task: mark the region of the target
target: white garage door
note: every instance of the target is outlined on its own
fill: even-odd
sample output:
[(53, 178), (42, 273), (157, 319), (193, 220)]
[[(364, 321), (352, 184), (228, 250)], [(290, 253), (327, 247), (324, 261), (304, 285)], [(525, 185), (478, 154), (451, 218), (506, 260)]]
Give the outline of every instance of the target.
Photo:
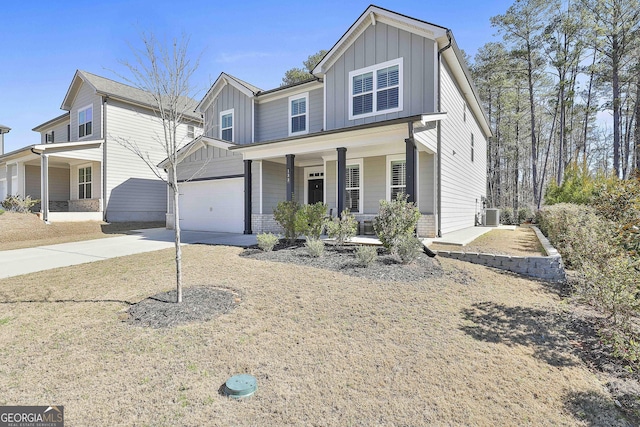
[(225, 179), (180, 183), (180, 225), (183, 230), (229, 232), (242, 233), (244, 229), (244, 187), (243, 178)]

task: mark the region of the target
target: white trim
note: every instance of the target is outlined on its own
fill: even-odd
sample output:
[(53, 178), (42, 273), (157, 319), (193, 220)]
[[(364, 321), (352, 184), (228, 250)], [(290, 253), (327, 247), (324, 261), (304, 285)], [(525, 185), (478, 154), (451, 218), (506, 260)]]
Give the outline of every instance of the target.
[(255, 106), (256, 102), (255, 98), (252, 98), (251, 101), (251, 142), (254, 143), (255, 141)]
[[(95, 121), (94, 113), (93, 109), (94, 105), (90, 104), (86, 106), (78, 109), (76, 113), (77, 117), (77, 122), (78, 140), (85, 139), (85, 138), (93, 136), (94, 125)], [(92, 116), (91, 123), (91, 133), (87, 134), (83, 135), (85, 136), (80, 137), (79, 130), (80, 124), (80, 120), (79, 116), (81, 112), (88, 110), (89, 109), (91, 109)], [(85, 126), (85, 132), (86, 130), (86, 124)], [(87, 123), (85, 120), (85, 124)]]
[(308, 92), (319, 89), (323, 88), (323, 83), (317, 80), (313, 80), (308, 82), (297, 85), (292, 86), (284, 89), (277, 89), (271, 92), (262, 94), (260, 93), (256, 96), (256, 100), (258, 104), (268, 103), (274, 101), (278, 100), (306, 92)]
[[(288, 136), (294, 136), (301, 135), (309, 133), (309, 91), (304, 93), (295, 95), (288, 97)], [(305, 100), (305, 131), (292, 132), (292, 101), (303, 99)], [(301, 113), (296, 116), (302, 115)]]
[(395, 154), (393, 155), (387, 155), (386, 158), (385, 179), (386, 185), (385, 183), (386, 189), (386, 200), (391, 202), (391, 162), (401, 160), (406, 160), (406, 154)]
[[(231, 114), (232, 122), (231, 131), (232, 137), (231, 135), (231, 140), (227, 142), (233, 142), (235, 131), (235, 119), (234, 108), (226, 110), (220, 112), (219, 114), (218, 121), (218, 130), (219, 128), (218, 136), (220, 140), (223, 140), (222, 136), (223, 127), (222, 126), (222, 117), (226, 115)], [(224, 128), (227, 129), (229, 128)]]
[(259, 166), (259, 212), (258, 212), (261, 216), (263, 213), (263, 165), (262, 160), (258, 160), (257, 162)]
[[(390, 113), (398, 112), (403, 110), (403, 56), (399, 58), (356, 70), (350, 71), (348, 75), (349, 82), (348, 83), (348, 119), (352, 120)], [(398, 107), (384, 110), (376, 111), (377, 103), (377, 96), (379, 91), (377, 85), (377, 71), (384, 68), (390, 67), (398, 65)], [(353, 111), (353, 77), (370, 72), (373, 74), (372, 101), (372, 112), (361, 114), (354, 116)]]
[[(94, 166), (92, 161), (88, 163), (80, 164), (75, 166), (76, 174), (75, 172), (76, 190), (76, 200), (89, 200), (94, 199)], [(91, 167), (91, 179), (90, 183), (91, 191), (91, 197), (87, 198), (88, 197), (80, 198), (79, 193), (79, 185), (81, 184), (79, 180), (79, 170), (87, 167)]]
[[(314, 177), (314, 179), (322, 179), (326, 183), (324, 166), (313, 166), (311, 167), (304, 167), (303, 171), (304, 175), (304, 195), (303, 204), (308, 204), (308, 188), (309, 174), (314, 173), (322, 173), (322, 176)], [(324, 202), (326, 192), (324, 188), (324, 183), (323, 186), (323, 204)]]
[(324, 77), (323, 86), (323, 126), (322, 130), (325, 131), (327, 130), (327, 80), (328, 75)]
[(363, 158), (358, 158), (356, 159), (347, 159), (345, 166), (347, 168), (350, 166), (357, 165), (359, 168), (359, 208), (358, 212), (350, 212), (353, 213), (363, 214), (364, 194), (364, 182)]

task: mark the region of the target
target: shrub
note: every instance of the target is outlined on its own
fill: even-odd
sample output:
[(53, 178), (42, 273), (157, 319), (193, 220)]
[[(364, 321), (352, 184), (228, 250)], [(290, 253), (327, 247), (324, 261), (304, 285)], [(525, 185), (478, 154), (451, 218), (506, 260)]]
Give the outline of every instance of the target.
[(357, 231), (357, 222), (352, 214), (350, 214), (348, 210), (344, 210), (338, 218), (334, 218), (326, 223), (327, 235), (331, 238), (336, 240), (337, 244), (341, 246), (350, 239), (356, 235)]
[(314, 239), (319, 239), (322, 233), (326, 219), (328, 207), (326, 204), (320, 202), (310, 205), (303, 205), (297, 212), (295, 218), (295, 229), (301, 234)]
[(282, 227), (284, 231), (285, 237), (291, 244), (297, 239), (300, 234), (298, 229), (296, 227), (296, 218), (297, 214), (300, 209), (300, 205), (295, 201), (285, 201), (279, 202), (274, 212), (274, 218)]
[(279, 242), (279, 237), (271, 233), (261, 233), (256, 236), (258, 246), (261, 250), (265, 252), (269, 252), (273, 250), (274, 246)]
[(533, 210), (529, 207), (523, 207), (525, 208), (520, 208), (518, 211), (518, 219), (517, 224), (521, 224), (534, 219), (535, 214), (534, 216)]
[(356, 248), (355, 255), (359, 265), (363, 267), (367, 267), (371, 265), (376, 260), (377, 256), (377, 250), (375, 246), (370, 246), (360, 245)]
[(603, 182), (604, 178), (600, 175), (593, 177), (583, 168), (575, 165), (571, 165), (565, 170), (563, 182), (559, 186), (554, 180), (550, 183), (546, 190), (544, 198), (546, 205), (550, 205), (562, 203), (583, 204), (590, 204), (595, 194), (596, 188)]
[(11, 212), (26, 213), (30, 212), (31, 208), (41, 200), (37, 199), (32, 199), (29, 195), (24, 198), (16, 195), (9, 195), (0, 203), (3, 208)]
[(420, 240), (414, 236), (404, 236), (396, 240), (392, 253), (399, 258), (400, 261), (404, 264), (408, 264), (416, 260), (423, 250), (423, 246)]
[(398, 240), (404, 237), (412, 236), (420, 218), (420, 212), (416, 205), (407, 201), (408, 196), (404, 194), (400, 194), (395, 200), (390, 201), (380, 200), (379, 214), (373, 219), (373, 226), (378, 238), (386, 249), (391, 250)]
[(306, 240), (305, 245), (307, 252), (310, 256), (315, 258), (322, 257), (324, 254), (325, 248), (324, 243), (322, 240), (314, 238), (309, 238), (309, 236)]
[(500, 211), (500, 224), (507, 225), (512, 225), (514, 222), (513, 213), (513, 209), (511, 208), (501, 208)]

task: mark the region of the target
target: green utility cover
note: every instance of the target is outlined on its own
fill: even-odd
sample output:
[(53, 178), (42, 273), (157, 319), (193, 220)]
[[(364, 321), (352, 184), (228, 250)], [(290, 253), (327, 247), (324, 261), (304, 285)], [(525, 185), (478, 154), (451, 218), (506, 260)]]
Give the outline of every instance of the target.
[(247, 374), (241, 374), (233, 376), (226, 381), (224, 390), (226, 396), (233, 398), (239, 398), (248, 397), (254, 394), (257, 389), (257, 383), (256, 378), (251, 375)]

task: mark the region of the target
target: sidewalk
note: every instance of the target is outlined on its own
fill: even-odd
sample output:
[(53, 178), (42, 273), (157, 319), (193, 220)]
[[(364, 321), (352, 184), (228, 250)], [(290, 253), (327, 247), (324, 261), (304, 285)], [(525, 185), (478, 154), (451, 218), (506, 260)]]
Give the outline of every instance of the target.
[[(51, 269), (91, 262), (118, 257), (170, 248), (174, 247), (174, 231), (162, 228), (136, 230), (136, 234), (52, 245), (23, 249), (0, 251), (0, 279)], [(241, 234), (183, 231), (180, 236), (183, 244), (208, 244), (246, 247), (256, 243), (256, 235), (245, 235)]]

